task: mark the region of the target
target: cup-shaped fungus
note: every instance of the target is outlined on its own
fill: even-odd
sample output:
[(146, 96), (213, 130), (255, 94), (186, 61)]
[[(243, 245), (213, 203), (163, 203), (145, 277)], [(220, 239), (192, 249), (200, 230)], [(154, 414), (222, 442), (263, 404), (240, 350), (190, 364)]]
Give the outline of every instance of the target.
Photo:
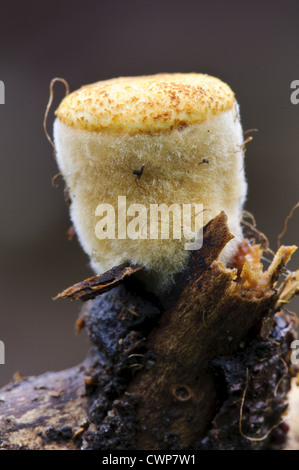
[[(100, 82), (85, 86), (65, 97), (56, 112), (54, 133), (57, 161), (69, 191), (71, 200), (71, 218), (82, 246), (91, 259), (92, 266), (97, 273), (101, 273), (127, 260), (145, 267), (155, 280), (155, 289), (168, 285), (176, 272), (180, 271), (186, 266), (192, 247), (185, 243), (205, 224), (223, 210), (227, 215), (229, 228), (234, 237), (223, 250), (220, 260), (226, 263), (234, 255), (242, 235), (240, 220), (247, 187), (244, 174), (243, 135), (237, 102), (231, 88), (218, 79), (204, 74), (162, 74), (147, 76), (119, 78)], [(178, 212), (181, 207), (191, 207), (189, 214), (189, 236), (184, 211)], [(200, 212), (201, 223), (199, 228), (197, 216)]]

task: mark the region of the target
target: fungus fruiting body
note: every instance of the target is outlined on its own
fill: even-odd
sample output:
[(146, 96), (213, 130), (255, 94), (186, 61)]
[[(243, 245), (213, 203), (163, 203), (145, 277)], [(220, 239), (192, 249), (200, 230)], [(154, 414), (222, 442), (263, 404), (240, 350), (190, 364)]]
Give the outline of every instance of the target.
[[(137, 230), (144, 235), (133, 239), (127, 236), (98, 238), (95, 228), (99, 218), (97, 208), (99, 204), (106, 204), (115, 208), (113, 219), (117, 230), (120, 224), (118, 200), (125, 197), (127, 207), (133, 204), (145, 207), (145, 213), (149, 213), (150, 205), (188, 204), (192, 206), (201, 205), (203, 225), (224, 210), (227, 216), (229, 228), (234, 237), (223, 250), (220, 260), (225, 263), (232, 258), (242, 237), (240, 221), (247, 188), (244, 171), (244, 140), (239, 114), (239, 108), (233, 92), (227, 85), (218, 79), (207, 75), (191, 73), (187, 74), (161, 74), (149, 76), (119, 78), (100, 82), (85, 86), (65, 97), (56, 112), (54, 127), (54, 138), (58, 165), (63, 175), (72, 201), (70, 209), (72, 221), (82, 246), (91, 259), (91, 265), (97, 273), (102, 273), (127, 260), (143, 266), (152, 274), (156, 284), (164, 287), (171, 282), (174, 274), (186, 266), (190, 252), (185, 247), (185, 241), (171, 236), (167, 239), (150, 237), (148, 222)], [(160, 213), (159, 230), (163, 230), (164, 216)], [(132, 213), (127, 216), (127, 223), (132, 219)]]

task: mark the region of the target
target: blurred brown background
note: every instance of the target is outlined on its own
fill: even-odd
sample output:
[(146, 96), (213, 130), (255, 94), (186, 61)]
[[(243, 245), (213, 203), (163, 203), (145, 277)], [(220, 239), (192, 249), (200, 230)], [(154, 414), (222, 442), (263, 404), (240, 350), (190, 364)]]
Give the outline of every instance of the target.
[[(0, 79), (5, 82), (6, 104), (0, 106), (1, 203), (1, 295), (0, 338), (6, 345), (6, 365), (0, 365), (0, 386), (8, 381), (16, 370), (25, 375), (37, 374), (47, 370), (58, 370), (75, 364), (82, 360), (89, 346), (83, 332), (78, 338), (74, 333), (74, 323), (81, 305), (65, 301), (54, 302), (50, 299), (59, 291), (91, 274), (87, 259), (76, 242), (67, 242), (66, 231), (70, 225), (61, 187), (55, 190), (51, 185), (51, 178), (57, 171), (50, 146), (43, 133), (42, 122), (48, 98), (49, 81), (56, 76), (67, 78), (72, 91), (85, 83), (123, 75), (150, 74), (160, 72), (203, 72), (218, 76), (233, 88), (240, 104), (244, 129), (258, 128), (259, 132), (247, 147), (246, 162), (249, 190), (247, 209), (255, 214), (259, 228), (267, 234), (274, 249), (285, 217), (299, 198), (298, 184), (299, 162), (299, 107), (290, 103), (290, 83), (299, 78), (299, 1), (270, 2), (210, 1), (136, 1), (53, 1), (49, 2), (6, 2), (0, 6)], [(298, 243), (299, 213), (295, 213), (283, 242)], [(61, 84), (55, 87), (55, 108), (65, 93)], [(298, 253), (290, 266), (299, 267)], [(293, 302), (292, 309), (299, 311), (299, 303)]]

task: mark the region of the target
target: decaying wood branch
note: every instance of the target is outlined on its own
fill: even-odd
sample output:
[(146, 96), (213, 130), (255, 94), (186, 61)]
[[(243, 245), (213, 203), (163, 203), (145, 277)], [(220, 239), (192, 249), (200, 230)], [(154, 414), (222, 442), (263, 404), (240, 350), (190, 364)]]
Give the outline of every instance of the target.
[(0, 397), (1, 422), (0, 443), (0, 449), (42, 449), (47, 450), (73, 448), (76, 444), (76, 432), (80, 435), (81, 429), (86, 427), (86, 420), (85, 411), (87, 402), (84, 385), (84, 374), (87, 362), (66, 371), (55, 373), (47, 373), (37, 377), (27, 378), (23, 380), (12, 382), (1, 390)]
[[(158, 298), (144, 291), (132, 272), (126, 278), (119, 272), (128, 273), (126, 265), (107, 275), (106, 281), (97, 279), (107, 292), (89, 303), (77, 325), (85, 327), (93, 345), (88, 359), (78, 367), (58, 373), (47, 374), (15, 384), (11, 384), (0, 391), (0, 447), (4, 449), (18, 448), (145, 449), (244, 449), (278, 448), (286, 441), (287, 425), (281, 421), (287, 407), (287, 397), (291, 377), (295, 372), (290, 360), (290, 345), (294, 337), (294, 320), (291, 315), (281, 309), (298, 291), (298, 272), (288, 276), (279, 287), (277, 281), (295, 247), (281, 247), (268, 270), (264, 273), (260, 264), (261, 249), (257, 246), (244, 245), (234, 263), (235, 269), (226, 269), (216, 258), (231, 237), (226, 225), (226, 215), (221, 214), (204, 228), (204, 243), (201, 249), (192, 253), (188, 267), (176, 278), (172, 291)], [(79, 292), (79, 297), (88, 299), (91, 285), (87, 282), (63, 292), (70, 293)], [(123, 282), (116, 287), (112, 278)], [(250, 264), (245, 256), (250, 251)], [(107, 284), (114, 288), (108, 292)]]

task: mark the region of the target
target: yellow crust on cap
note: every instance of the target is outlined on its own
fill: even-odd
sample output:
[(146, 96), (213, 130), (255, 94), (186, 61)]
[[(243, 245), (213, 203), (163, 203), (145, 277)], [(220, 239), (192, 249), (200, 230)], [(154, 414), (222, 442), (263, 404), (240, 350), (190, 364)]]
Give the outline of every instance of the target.
[(228, 85), (214, 77), (202, 74), (191, 73), (187, 74), (160, 74), (148, 76), (132, 77), (123, 77), (99, 82), (85, 86), (65, 97), (56, 111), (56, 116), (65, 124), (74, 128), (90, 131), (126, 132), (131, 133), (141, 132), (148, 133), (168, 130), (202, 122), (219, 113), (231, 109), (235, 101), (234, 94)]

